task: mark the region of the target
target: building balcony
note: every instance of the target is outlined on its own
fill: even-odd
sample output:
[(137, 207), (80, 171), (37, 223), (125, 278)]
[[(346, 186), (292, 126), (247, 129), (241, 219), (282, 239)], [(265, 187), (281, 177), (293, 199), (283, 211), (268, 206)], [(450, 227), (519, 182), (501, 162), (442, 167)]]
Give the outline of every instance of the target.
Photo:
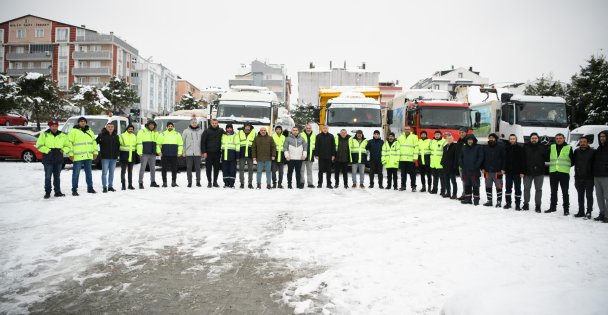
[(40, 60), (52, 60), (52, 52), (44, 52), (40, 53), (8, 53), (8, 55), (7, 59), (10, 60), (23, 60), (27, 61)]
[(74, 52), (73, 55), (73, 59), (78, 60), (110, 60), (112, 59), (112, 55), (110, 51), (92, 51), (90, 52)]
[(44, 75), (50, 75), (51, 73), (51, 69), (47, 68), (30, 68), (28, 69), (7, 69), (7, 75), (11, 76), (12, 77), (17, 77), (23, 75), (27, 72), (34, 73), (40, 73)]
[(110, 68), (108, 67), (102, 67), (100, 68), (74, 68), (73, 67), (72, 72), (74, 76), (110, 76), (112, 73)]

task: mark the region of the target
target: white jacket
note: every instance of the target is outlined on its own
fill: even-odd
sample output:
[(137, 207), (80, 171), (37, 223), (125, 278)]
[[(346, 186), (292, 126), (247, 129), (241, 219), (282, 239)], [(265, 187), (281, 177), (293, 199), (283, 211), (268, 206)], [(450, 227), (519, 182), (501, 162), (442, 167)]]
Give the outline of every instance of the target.
[(296, 138), (291, 132), (289, 136), (286, 140), (284, 146), (284, 154), (286, 159), (297, 160), (305, 160), (307, 156), (308, 145), (304, 139), (299, 135)]

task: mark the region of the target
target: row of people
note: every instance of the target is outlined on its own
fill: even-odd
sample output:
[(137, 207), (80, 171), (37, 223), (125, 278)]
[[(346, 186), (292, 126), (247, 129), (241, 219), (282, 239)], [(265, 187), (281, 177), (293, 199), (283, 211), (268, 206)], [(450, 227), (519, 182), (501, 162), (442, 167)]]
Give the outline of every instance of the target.
[[(136, 153), (140, 157), (139, 187), (143, 190), (143, 179), (146, 168), (150, 169), (150, 187), (160, 187), (155, 181), (156, 155), (161, 156), (163, 186), (167, 187), (167, 173), (171, 170), (171, 186), (177, 186), (177, 157), (185, 156), (189, 188), (193, 183), (192, 172), (196, 173), (196, 185), (201, 187), (200, 172), (201, 158), (206, 160), (208, 187), (219, 187), (217, 180), (221, 166), (225, 187), (234, 187), (238, 165), (241, 188), (245, 185), (244, 170), (248, 171), (248, 188), (253, 188), (253, 163), (258, 163), (257, 187), (261, 189), (261, 175), (266, 172), (266, 188), (282, 188), (284, 164), (288, 164), (287, 180), (289, 188), (293, 188), (292, 179), (295, 173), (296, 188), (313, 187), (312, 168), (314, 161), (318, 161), (317, 187), (335, 188), (340, 187), (340, 173), (345, 188), (349, 188), (347, 166), (351, 166), (352, 188), (364, 188), (365, 164), (370, 166), (369, 187), (373, 188), (377, 177), (379, 187), (383, 189), (383, 168), (387, 174), (387, 189), (406, 190), (408, 176), (412, 192), (417, 190), (416, 165), (421, 176), (422, 192), (439, 193), (445, 198), (460, 199), (464, 203), (479, 205), (480, 178), (484, 178), (486, 190), (486, 206), (493, 206), (494, 188), (496, 189), (496, 207), (502, 207), (503, 175), (506, 186), (504, 208), (510, 209), (514, 198), (516, 210), (529, 210), (531, 187), (535, 186), (535, 210), (540, 213), (545, 164), (549, 162), (551, 194), (550, 208), (545, 212), (556, 212), (558, 186), (562, 189), (564, 214), (569, 215), (569, 196), (568, 192), (570, 167), (575, 165), (575, 186), (579, 194), (579, 212), (575, 215), (590, 217), (593, 206), (593, 191), (595, 186), (600, 210), (599, 220), (604, 220), (608, 190), (608, 160), (605, 141), (606, 133), (599, 133), (600, 148), (596, 151), (588, 147), (588, 139), (582, 138), (578, 149), (573, 152), (562, 134), (556, 136), (556, 143), (548, 147), (540, 144), (538, 133), (531, 134), (529, 142), (522, 147), (517, 144), (517, 138), (512, 134), (506, 147), (498, 142), (497, 135), (491, 134), (487, 145), (479, 146), (474, 135), (467, 135), (465, 129), (459, 131), (458, 141), (449, 133), (435, 132), (431, 140), (423, 130), (418, 138), (408, 125), (397, 139), (392, 132), (385, 141), (381, 139), (379, 130), (368, 141), (359, 130), (353, 138), (344, 130), (334, 137), (324, 125), (316, 136), (308, 124), (303, 132), (294, 127), (286, 137), (278, 125), (272, 135), (263, 127), (257, 133), (250, 124), (236, 132), (230, 123), (224, 131), (214, 119), (209, 128), (203, 132), (194, 118), (181, 136), (169, 122), (165, 131), (161, 133), (155, 132), (156, 124), (152, 121), (135, 136), (132, 125), (121, 135), (115, 134), (113, 125), (108, 125), (97, 138), (88, 127), (86, 119), (82, 117), (66, 137), (58, 131), (56, 120), (49, 123), (50, 129), (41, 135), (37, 145), (44, 154), (46, 199), (51, 196), (50, 178), (55, 175), (55, 196), (63, 195), (58, 188), (59, 174), (65, 151), (75, 164), (72, 179), (72, 194), (77, 195), (79, 172), (84, 167), (87, 183), (87, 191), (92, 193), (91, 164), (100, 153), (102, 164), (102, 183), (104, 191), (114, 191), (112, 184), (116, 160), (120, 157), (122, 190), (132, 189), (132, 171)], [(457, 198), (457, 174), (461, 177), (464, 193)], [(521, 205), (522, 180), (524, 188), (523, 208)], [(331, 176), (332, 166), (335, 170), (333, 185)], [(583, 211), (585, 198), (587, 198), (587, 212)], [(401, 174), (401, 180), (398, 184), (398, 170)]]

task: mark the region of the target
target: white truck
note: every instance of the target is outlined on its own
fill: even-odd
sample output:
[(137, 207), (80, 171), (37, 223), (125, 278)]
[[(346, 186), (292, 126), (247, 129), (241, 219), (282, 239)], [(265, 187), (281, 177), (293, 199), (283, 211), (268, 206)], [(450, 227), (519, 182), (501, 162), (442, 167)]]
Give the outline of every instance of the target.
[(366, 139), (372, 139), (374, 130), (378, 130), (382, 132), (383, 122), (381, 106), (379, 101), (370, 97), (366, 97), (363, 93), (357, 92), (342, 92), (339, 96), (328, 100), (325, 107), (320, 108), (326, 112), (319, 115), (324, 118), (320, 125), (327, 125), (331, 134), (339, 134), (340, 130), (346, 129), (351, 136), (354, 136), (357, 130), (361, 130)]
[(233, 86), (231, 92), (223, 93), (214, 104), (214, 109), (212, 109), (212, 116), (218, 120), (220, 127), (224, 128), (229, 123), (233, 125), (235, 131), (242, 128), (247, 123), (252, 124), (256, 130), (263, 126), (272, 131), (277, 115), (278, 103), (276, 94), (266, 88), (248, 86), (244, 87), (240, 86)]
[(529, 137), (532, 132), (538, 133), (543, 144), (553, 143), (556, 134), (562, 133), (568, 141), (569, 134), (567, 105), (565, 100), (561, 97), (520, 95), (512, 95), (507, 89), (485, 88), (475, 86), (458, 89), (456, 96), (459, 100), (470, 103), (472, 113), (478, 112), (481, 118), (479, 127), (474, 130), (474, 134), (478, 137), (481, 143), (487, 142), (487, 138), (490, 133), (496, 133), (500, 140), (507, 142), (510, 134), (516, 135), (519, 143), (529, 142)]
[[(190, 121), (193, 117), (197, 119), (200, 128), (204, 131), (208, 125), (208, 111), (204, 109), (198, 109), (194, 110), (182, 110), (176, 111), (167, 116), (157, 116), (154, 120), (158, 126), (156, 130), (160, 133), (166, 130), (167, 123), (172, 122), (176, 131), (182, 134), (185, 129), (189, 128)], [(179, 168), (185, 167), (186, 163), (185, 158), (179, 156), (177, 164)], [(156, 158), (156, 164), (161, 165), (161, 159), (158, 155)], [(202, 160), (200, 164), (204, 164)]]

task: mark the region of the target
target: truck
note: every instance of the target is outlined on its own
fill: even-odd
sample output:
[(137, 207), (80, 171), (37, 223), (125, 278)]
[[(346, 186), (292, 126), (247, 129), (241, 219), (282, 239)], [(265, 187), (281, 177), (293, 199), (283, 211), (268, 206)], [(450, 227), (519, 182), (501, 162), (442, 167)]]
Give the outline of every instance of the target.
[(453, 135), (455, 140), (459, 140), (459, 130), (463, 128), (467, 128), (467, 133), (472, 133), (473, 128), (472, 117), (475, 117), (476, 123), (479, 119), (478, 115), (471, 115), (471, 111), (468, 103), (462, 102), (458, 102), (451, 100), (451, 95), (448, 91), (425, 89), (417, 89), (403, 92), (388, 102), (387, 123), (387, 128), (386, 133), (393, 132), (398, 136), (402, 133), (405, 126), (409, 126), (419, 138), (422, 131), (426, 131), (429, 138), (432, 138), (435, 131), (439, 129), (442, 133), (449, 132)]
[(598, 135), (600, 132), (608, 130), (608, 125), (584, 125), (579, 127), (572, 130), (569, 137), (569, 142), (573, 149), (579, 147), (579, 141), (581, 137), (585, 136), (589, 138), (589, 146), (594, 149), (597, 149), (599, 146), (599, 142)]
[(231, 91), (222, 94), (213, 104), (211, 116), (218, 120), (220, 127), (224, 128), (228, 123), (232, 124), (235, 130), (241, 129), (247, 123), (252, 124), (256, 130), (263, 126), (268, 128), (268, 130), (272, 130), (277, 117), (278, 105), (278, 100), (276, 94), (264, 87), (246, 86), (233, 86)]
[[(197, 109), (193, 110), (181, 110), (172, 112), (169, 116), (157, 116), (154, 120), (158, 126), (156, 130), (160, 133), (166, 130), (166, 126), (168, 122), (172, 122), (174, 125), (174, 129), (181, 134), (185, 129), (189, 127), (191, 118), (196, 118), (200, 128), (204, 131), (208, 125), (208, 111), (203, 109)], [(186, 162), (185, 158), (180, 156), (177, 161), (178, 168), (182, 168), (186, 166)], [(156, 156), (156, 164), (161, 165), (160, 157)], [(201, 160), (201, 164), (205, 163)]]
[(471, 110), (480, 115), (480, 126), (473, 131), (481, 143), (487, 142), (487, 138), (490, 133), (496, 133), (500, 141), (507, 142), (511, 134), (517, 135), (518, 143), (525, 143), (529, 141), (529, 136), (533, 131), (539, 134), (541, 143), (546, 145), (554, 142), (556, 134), (562, 133), (568, 141), (569, 135), (569, 122), (566, 102), (562, 97), (548, 96), (514, 95), (508, 89), (498, 88), (484, 88), (477, 86), (471, 86), (457, 90), (457, 98), (469, 102)]
[(316, 109), (315, 118), (320, 127), (327, 125), (329, 129), (329, 133), (338, 134), (341, 129), (346, 129), (353, 137), (357, 130), (361, 130), (366, 138), (371, 139), (373, 136), (373, 131), (382, 129), (383, 116), (379, 100), (380, 94), (379, 88), (375, 87), (334, 87), (332, 88), (321, 88), (319, 91), (319, 102), (320, 106)]

